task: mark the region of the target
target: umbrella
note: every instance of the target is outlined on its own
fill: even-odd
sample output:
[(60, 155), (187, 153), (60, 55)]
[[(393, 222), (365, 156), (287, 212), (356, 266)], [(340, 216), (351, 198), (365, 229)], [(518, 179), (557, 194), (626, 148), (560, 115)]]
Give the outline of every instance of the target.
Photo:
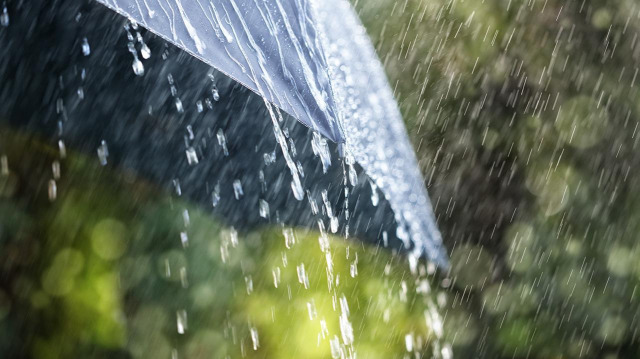
[[(6, 26), (0, 32), (3, 54), (0, 60), (0, 76), (5, 85), (0, 91), (0, 119), (15, 127), (47, 135), (66, 145), (99, 155), (100, 161), (130, 169), (156, 182), (172, 186), (178, 194), (213, 207), (214, 212), (240, 227), (270, 222), (323, 227), (407, 251), (414, 260), (423, 255), (442, 266), (447, 263), (433, 214), (409, 139), (381, 66), (360, 22), (346, 1), (262, 0), (189, 1), (173, 0), (99, 0), (106, 8), (91, 1), (57, 1), (52, 4), (36, 0), (11, 5)], [(272, 130), (276, 136), (264, 136)]]

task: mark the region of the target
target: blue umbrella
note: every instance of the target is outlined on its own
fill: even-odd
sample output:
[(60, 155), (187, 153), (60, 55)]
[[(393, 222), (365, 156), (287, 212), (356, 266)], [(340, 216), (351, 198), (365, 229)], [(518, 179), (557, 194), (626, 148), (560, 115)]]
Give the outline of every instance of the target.
[[(97, 43), (98, 32), (115, 33), (102, 13), (92, 18), (94, 30), (79, 43), (85, 57), (91, 59), (94, 67), (105, 66), (105, 72), (91, 93), (101, 93), (101, 101), (90, 106), (74, 102), (74, 112), (88, 117), (121, 115), (138, 119), (127, 125), (99, 122), (76, 123), (65, 132), (68, 139), (77, 139), (78, 148), (91, 141), (95, 151), (96, 133), (106, 141), (101, 154), (109, 153), (124, 166), (132, 167), (159, 181), (165, 181), (177, 172), (184, 172), (183, 187), (195, 188), (191, 197), (221, 198), (219, 187), (234, 188), (236, 198), (253, 186), (241, 185), (255, 180), (235, 174), (249, 172), (254, 157), (239, 157), (222, 171), (203, 163), (193, 168), (208, 146), (187, 144), (187, 160), (181, 152), (180, 159), (155, 137), (147, 135), (141, 108), (156, 117), (164, 97), (152, 85), (160, 79), (168, 78), (174, 95), (175, 83), (190, 84), (184, 92), (198, 98), (206, 80), (196, 87), (197, 76), (184, 71), (185, 58), (162, 62), (155, 56), (149, 59), (148, 47), (139, 36), (139, 25), (219, 72), (210, 73), (216, 80), (214, 95), (243, 92), (234, 85), (239, 83), (254, 92), (245, 103), (228, 103), (227, 108), (235, 108), (237, 118), (246, 118), (259, 129), (248, 129), (231, 120), (225, 120), (225, 132), (215, 134), (220, 145), (231, 138), (238, 148), (230, 152), (261, 153), (250, 131), (262, 137), (266, 125), (274, 127), (276, 143), (285, 160), (282, 168), (272, 171), (278, 188), (283, 177), (274, 173), (288, 171), (291, 196), (276, 196), (265, 189), (255, 197), (268, 197), (279, 219), (289, 223), (312, 223), (317, 206), (345, 203), (340, 210), (345, 219), (340, 225), (346, 232), (409, 251), (413, 263), (421, 256), (443, 266), (447, 265), (446, 256), (416, 159), (399, 111), (381, 65), (363, 27), (346, 0), (97, 0), (133, 22), (124, 29), (129, 36), (130, 66), (138, 79), (129, 81), (149, 98), (138, 110), (131, 109), (142, 100), (120, 94), (106, 94), (111, 84), (124, 76), (114, 73), (110, 52), (100, 52), (100, 46), (117, 41), (104, 34)], [(16, 116), (10, 113), (30, 111), (15, 98), (3, 99), (10, 120)], [(79, 6), (63, 2), (58, 9), (81, 23)], [(311, 147), (295, 148), (296, 132), (311, 139)], [(34, 3), (25, 6), (25, 20), (40, 10), (41, 17), (50, 20)], [(259, 101), (271, 123), (255, 123)], [(174, 96), (182, 119), (199, 115), (184, 109), (179, 97)], [(307, 154), (321, 158), (322, 166), (314, 167), (302, 160)], [(7, 57), (3, 66), (5, 75), (24, 66), (16, 62), (11, 71), (11, 60)], [(59, 64), (70, 62), (57, 49), (39, 57), (60, 57)], [(336, 185), (343, 176), (354, 187), (351, 193)], [(10, 41), (4, 45), (7, 54), (25, 50)], [(301, 204), (307, 196), (313, 213), (303, 216)], [(289, 117), (309, 128), (296, 130)], [(210, 111), (220, 118), (223, 110), (210, 105)], [(254, 187), (260, 188), (265, 175), (265, 169)], [(371, 205), (379, 207), (377, 211), (359, 210)], [(56, 26), (71, 27), (60, 20), (55, 20)], [(194, 143), (199, 139), (197, 134), (185, 142)], [(202, 179), (220, 176), (216, 183)], [(161, 152), (167, 165), (158, 164)], [(363, 189), (362, 178), (367, 178), (368, 188)], [(181, 135), (172, 146), (181, 146)], [(235, 210), (233, 217), (246, 217)], [(190, 61), (189, 67), (203, 67)], [(226, 210), (231, 214), (232, 200)], [(204, 105), (198, 103), (198, 114)], [(334, 143), (327, 143), (322, 135)], [(80, 29), (77, 34), (90, 30)]]

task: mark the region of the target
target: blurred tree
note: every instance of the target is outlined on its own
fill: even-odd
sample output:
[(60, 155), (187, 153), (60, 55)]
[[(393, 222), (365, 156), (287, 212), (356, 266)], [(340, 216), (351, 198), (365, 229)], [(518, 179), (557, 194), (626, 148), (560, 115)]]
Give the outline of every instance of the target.
[(173, 358), (231, 358), (342, 357), (352, 352), (371, 358), (405, 357), (410, 351), (419, 357), (440, 350), (432, 327), (441, 327), (428, 280), (410, 274), (404, 258), (371, 246), (308, 230), (285, 228), (265, 228), (260, 231), (242, 233), (218, 223), (205, 211), (125, 171), (99, 165), (99, 161), (65, 150), (64, 160), (60, 160), (60, 152), (42, 144), (39, 140), (3, 127), (0, 131), (3, 171), (0, 175), (0, 351), (4, 357), (61, 358)]
[(636, 358), (640, 353), (638, 338), (640, 244), (636, 238), (638, 231), (638, 135), (638, 39), (640, 5), (632, 1), (534, 1), (504, 0), (466, 1), (353, 1), (382, 58), (416, 148), (445, 239), (451, 251), (453, 284), (447, 317), (466, 318), (465, 328), (444, 322), (458, 357), (585, 357)]

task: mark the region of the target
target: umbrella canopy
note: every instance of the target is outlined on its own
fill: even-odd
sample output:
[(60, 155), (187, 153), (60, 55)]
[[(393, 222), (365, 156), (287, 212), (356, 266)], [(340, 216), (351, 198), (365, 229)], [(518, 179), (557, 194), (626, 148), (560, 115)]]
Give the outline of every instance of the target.
[[(102, 160), (131, 168), (159, 183), (170, 183), (180, 191), (201, 202), (213, 202), (217, 212), (234, 223), (253, 223), (259, 220), (246, 214), (246, 208), (261, 208), (260, 217), (265, 218), (264, 202), (271, 208), (268, 216), (286, 224), (315, 224), (318, 206), (324, 207), (333, 231), (339, 230), (410, 251), (413, 259), (423, 256), (446, 266), (446, 258), (423, 182), (399, 112), (381, 66), (362, 27), (347, 1), (263, 0), (190, 1), (170, 0), (100, 0), (103, 4), (135, 22), (124, 28), (91, 2), (58, 1), (55, 11), (38, 0), (19, 5), (5, 34), (0, 35), (5, 54), (0, 61), (5, 90), (0, 94), (4, 107), (0, 112), (13, 125), (55, 132), (77, 148), (102, 153)], [(130, 54), (114, 52), (126, 32)], [(69, 83), (79, 79), (80, 87), (71, 91)], [(34, 97), (44, 102), (41, 109), (34, 108)], [(277, 147), (285, 161), (274, 162)], [(137, 23), (165, 40), (144, 33)], [(276, 138), (264, 139), (272, 125)], [(222, 96), (226, 105), (210, 105)], [(345, 220), (333, 225), (332, 219), (341, 215)], [(348, 178), (352, 188), (339, 185)], [(244, 207), (239, 205), (242, 196), (248, 199)], [(170, 44), (181, 49), (173, 55)], [(97, 101), (82, 101), (92, 94)], [(338, 144), (327, 143), (318, 133)], [(308, 160), (320, 156), (321, 164)], [(51, 115), (50, 104), (55, 104), (56, 112)], [(189, 107), (185, 99), (195, 99)], [(257, 123), (257, 118), (272, 118)], [(296, 120), (307, 126), (296, 126)], [(84, 119), (69, 121), (69, 117)]]

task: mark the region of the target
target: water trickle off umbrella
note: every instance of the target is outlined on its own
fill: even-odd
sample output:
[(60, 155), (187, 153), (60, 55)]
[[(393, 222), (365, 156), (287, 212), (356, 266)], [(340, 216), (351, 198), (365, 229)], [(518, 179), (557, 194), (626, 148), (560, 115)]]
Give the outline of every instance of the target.
[(412, 260), (424, 256), (443, 266), (447, 261), (424, 185), (398, 109), (382, 69), (369, 40), (347, 1), (339, 0), (213, 0), (99, 0), (107, 9), (92, 1), (35, 1), (10, 3), (11, 24), (0, 29), (0, 42), (4, 48), (0, 63), (0, 74), (5, 85), (0, 92), (0, 118), (15, 128), (28, 129), (89, 153), (97, 150), (105, 162), (131, 170), (159, 184), (172, 186), (182, 195), (215, 208), (214, 212), (240, 227), (272, 222), (315, 227), (321, 217), (329, 230), (410, 251)]

